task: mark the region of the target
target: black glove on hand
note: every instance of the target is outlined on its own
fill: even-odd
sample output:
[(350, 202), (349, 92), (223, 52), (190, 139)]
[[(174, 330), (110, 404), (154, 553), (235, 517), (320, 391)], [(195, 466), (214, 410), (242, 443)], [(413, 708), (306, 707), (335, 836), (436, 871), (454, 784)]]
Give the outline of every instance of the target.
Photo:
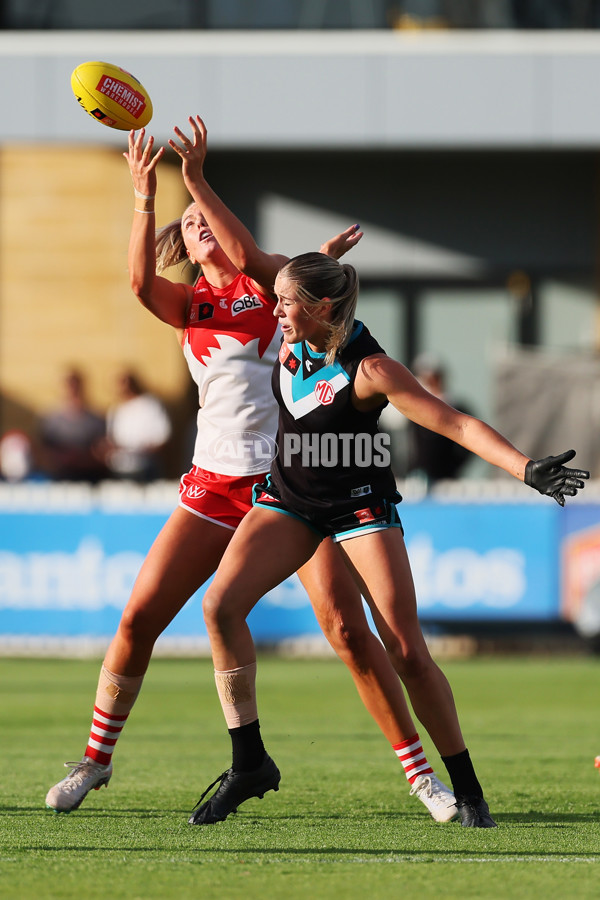
[(526, 466), (524, 480), (525, 484), (537, 490), (542, 494), (551, 496), (563, 507), (565, 503), (565, 496), (575, 496), (578, 490), (585, 488), (582, 479), (588, 479), (590, 475), (589, 471), (567, 468), (562, 465), (573, 458), (576, 454), (576, 450), (571, 450), (554, 457), (550, 456), (540, 460), (530, 460)]

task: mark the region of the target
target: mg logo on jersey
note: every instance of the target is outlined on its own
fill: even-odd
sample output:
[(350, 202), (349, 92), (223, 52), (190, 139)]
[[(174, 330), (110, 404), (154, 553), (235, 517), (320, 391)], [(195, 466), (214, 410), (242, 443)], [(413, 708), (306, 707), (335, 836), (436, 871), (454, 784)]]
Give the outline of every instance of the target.
[(314, 390), (314, 394), (319, 403), (323, 405), (328, 405), (332, 404), (335, 398), (335, 391), (329, 382), (324, 380), (319, 380), (315, 386)]
[(235, 300), (232, 304), (231, 309), (231, 313), (233, 317), (245, 311), (253, 309), (261, 309), (263, 304), (256, 295), (244, 295), (244, 296)]

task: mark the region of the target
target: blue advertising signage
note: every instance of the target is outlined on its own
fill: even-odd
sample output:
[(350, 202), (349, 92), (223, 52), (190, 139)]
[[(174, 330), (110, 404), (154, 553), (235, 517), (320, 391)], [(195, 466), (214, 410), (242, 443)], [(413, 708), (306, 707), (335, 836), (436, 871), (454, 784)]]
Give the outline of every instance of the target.
[[(428, 500), (417, 503), (401, 503), (400, 509), (417, 592), (419, 612), (423, 622), (491, 620), (533, 621), (556, 620), (560, 615), (559, 602), (561, 517), (566, 513), (552, 503), (441, 503)], [(163, 512), (114, 512), (92, 507), (84, 512), (0, 512), (0, 636), (112, 637), (148, 549), (168, 516)], [(294, 637), (321, 633), (298, 576), (293, 576), (261, 600), (249, 620), (256, 642), (274, 642)], [(207, 639), (201, 608), (201, 588), (165, 632), (165, 637)]]
[[(154, 539), (167, 518), (165, 514), (137, 513), (114, 513), (92, 510), (85, 513), (46, 514), (0, 513), (0, 635), (62, 637), (111, 637), (115, 631), (139, 570)], [(257, 641), (270, 642), (301, 634), (319, 634), (320, 630), (299, 579), (295, 575), (264, 598), (249, 620)], [(189, 640), (207, 638), (201, 608), (203, 589), (199, 589), (165, 632), (165, 637)]]
[(424, 502), (399, 505), (416, 589), (420, 620), (550, 620), (558, 617), (559, 560), (557, 551), (560, 508), (553, 503), (447, 503)]
[(562, 525), (561, 558), (561, 615), (565, 620), (575, 623), (578, 628), (591, 636), (600, 630), (600, 505), (583, 503), (568, 507)]

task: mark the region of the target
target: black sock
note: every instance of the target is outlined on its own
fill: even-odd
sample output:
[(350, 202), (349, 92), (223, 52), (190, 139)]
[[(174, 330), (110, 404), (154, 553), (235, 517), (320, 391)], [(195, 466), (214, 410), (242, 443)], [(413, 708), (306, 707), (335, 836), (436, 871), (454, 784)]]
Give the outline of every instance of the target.
[(455, 796), (483, 797), (483, 792), (474, 770), (470, 757), (468, 749), (466, 749), (460, 753), (442, 758), (451, 780)]
[(236, 728), (228, 729), (232, 743), (232, 770), (241, 772), (251, 771), (260, 767), (265, 757), (265, 748), (261, 737), (258, 719), (253, 722)]

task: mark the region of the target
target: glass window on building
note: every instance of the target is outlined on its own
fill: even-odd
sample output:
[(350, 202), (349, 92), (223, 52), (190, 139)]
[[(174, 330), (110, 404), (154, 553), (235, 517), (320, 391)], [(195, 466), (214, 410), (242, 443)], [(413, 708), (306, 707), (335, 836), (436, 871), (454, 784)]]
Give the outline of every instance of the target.
[(600, 331), (600, 312), (597, 293), (590, 285), (580, 284), (556, 279), (541, 281), (538, 286), (537, 293), (540, 310), (539, 323), (539, 344), (550, 350), (560, 349), (572, 351), (583, 350), (590, 351), (597, 345)]
[(492, 365), (494, 354), (498, 348), (517, 340), (517, 326), (512, 298), (504, 288), (475, 287), (471, 288), (426, 290), (420, 297), (417, 309), (419, 352), (429, 352), (440, 358), (447, 368), (449, 393), (464, 399), (475, 414), (490, 422), (492, 415)]

